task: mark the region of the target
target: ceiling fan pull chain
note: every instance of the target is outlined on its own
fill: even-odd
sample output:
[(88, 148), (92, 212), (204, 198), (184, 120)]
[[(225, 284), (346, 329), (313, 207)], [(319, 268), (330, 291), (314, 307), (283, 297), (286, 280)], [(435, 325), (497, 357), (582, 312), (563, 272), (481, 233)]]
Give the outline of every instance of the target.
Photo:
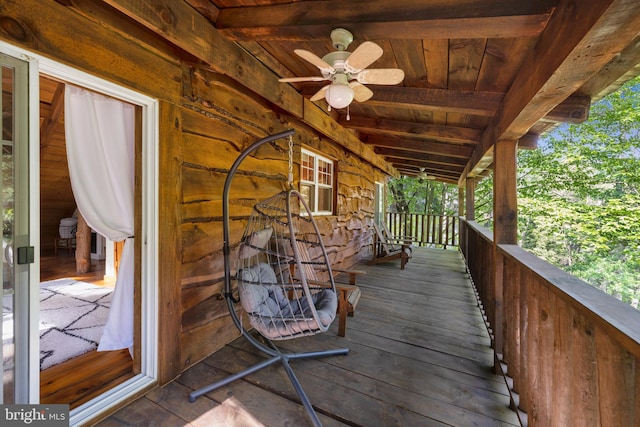
[(349, 121), (350, 121), (350, 117), (349, 104), (347, 107), (347, 111), (346, 120)]

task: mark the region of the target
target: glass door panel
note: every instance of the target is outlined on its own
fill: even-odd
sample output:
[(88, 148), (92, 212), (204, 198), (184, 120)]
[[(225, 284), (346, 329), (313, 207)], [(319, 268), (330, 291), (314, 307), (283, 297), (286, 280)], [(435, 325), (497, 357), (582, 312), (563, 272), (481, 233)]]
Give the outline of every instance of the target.
[(13, 249), (14, 197), (15, 191), (13, 153), (13, 109), (15, 74), (15, 70), (3, 65), (1, 69), (2, 83), (2, 150), (1, 163), (2, 167), (1, 194), (2, 217), (3, 221), (2, 246), (3, 261), (2, 278), (3, 287), (2, 310), (2, 339), (3, 382), (2, 399), (3, 403), (14, 403), (15, 387), (15, 350), (14, 311), (15, 281), (13, 273)]
[(30, 292), (29, 285), (30, 269), (29, 265), (33, 262), (34, 252), (30, 244), (29, 230), (29, 136), (28, 63), (9, 56), (0, 54), (0, 72), (2, 88), (2, 154), (0, 158), (2, 174), (0, 182), (0, 204), (2, 212), (2, 269), (0, 275), (2, 283), (2, 345), (1, 349), (3, 380), (3, 386), (0, 392), (0, 403), (29, 403), (30, 345)]

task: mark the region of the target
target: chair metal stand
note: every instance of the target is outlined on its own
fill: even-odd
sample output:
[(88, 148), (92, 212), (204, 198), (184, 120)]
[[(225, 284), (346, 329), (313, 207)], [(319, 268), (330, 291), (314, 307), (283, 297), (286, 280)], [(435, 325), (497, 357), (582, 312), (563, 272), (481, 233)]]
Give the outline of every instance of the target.
[(223, 194), (223, 247), (225, 278), (225, 290), (224, 295), (231, 318), (243, 337), (249, 341), (256, 348), (269, 356), (269, 358), (231, 376), (198, 389), (189, 394), (189, 401), (193, 402), (199, 397), (212, 391), (276, 363), (280, 361), (310, 418), (314, 426), (322, 426), (320, 421), (311, 403), (294, 373), (289, 363), (293, 360), (326, 357), (348, 354), (349, 348), (343, 348), (319, 351), (295, 353), (283, 353), (269, 340), (270, 348), (259, 341), (243, 327), (242, 323), (237, 314), (234, 305), (236, 301), (232, 294), (229, 234), (229, 191), (233, 177), (242, 161), (252, 152), (263, 144), (292, 135), (294, 130), (288, 130), (262, 139), (255, 142), (241, 153), (232, 166), (226, 179)]

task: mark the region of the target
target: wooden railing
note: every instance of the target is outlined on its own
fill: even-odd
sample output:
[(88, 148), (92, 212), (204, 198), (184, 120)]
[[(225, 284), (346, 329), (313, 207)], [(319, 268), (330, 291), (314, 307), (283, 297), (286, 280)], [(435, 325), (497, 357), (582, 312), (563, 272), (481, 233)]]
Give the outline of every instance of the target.
[(515, 245), (494, 245), (490, 233), (475, 223), (461, 221), (461, 246), (465, 258), (490, 330), (496, 355), (496, 369), (502, 372), (512, 393), (512, 404), (517, 411), (523, 425), (534, 426), (625, 426), (640, 425), (640, 312), (597, 289), (553, 266)]
[(458, 244), (458, 226), (459, 222), (458, 217), (443, 215), (392, 213), (387, 213), (387, 218), (386, 223), (393, 235), (411, 237), (415, 245), (420, 246), (440, 246), (445, 249), (448, 247), (456, 247)]

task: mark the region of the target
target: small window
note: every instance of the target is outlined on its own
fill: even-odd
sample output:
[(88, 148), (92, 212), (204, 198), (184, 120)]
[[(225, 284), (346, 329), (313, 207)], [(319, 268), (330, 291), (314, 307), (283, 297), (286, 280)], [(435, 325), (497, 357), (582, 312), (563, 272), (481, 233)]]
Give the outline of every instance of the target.
[(307, 150), (302, 149), (302, 153), (300, 177), (301, 181), (300, 186), (300, 191), (313, 214), (323, 214), (328, 215), (333, 214), (334, 162), (329, 159)]

